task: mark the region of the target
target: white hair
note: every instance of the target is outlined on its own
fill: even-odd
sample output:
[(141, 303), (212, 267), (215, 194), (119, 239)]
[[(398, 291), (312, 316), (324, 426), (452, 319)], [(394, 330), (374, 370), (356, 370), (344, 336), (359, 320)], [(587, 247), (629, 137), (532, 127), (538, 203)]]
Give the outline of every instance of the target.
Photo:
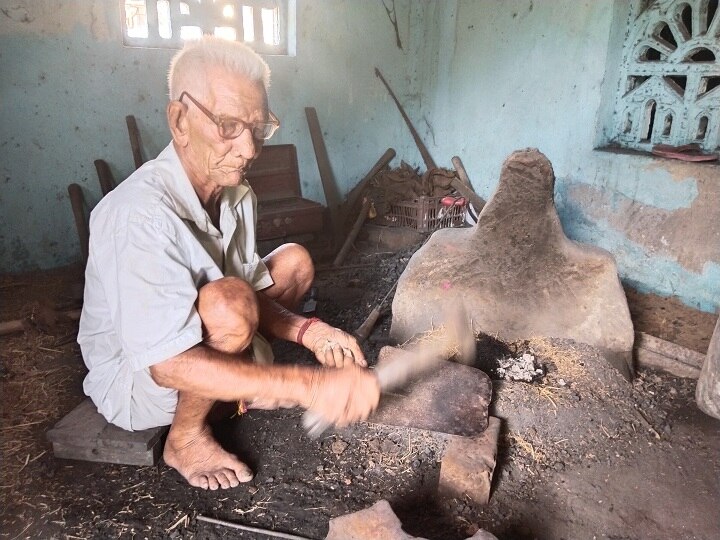
[(223, 68), (230, 73), (245, 77), (254, 82), (261, 82), (266, 92), (270, 84), (270, 69), (266, 62), (253, 50), (244, 43), (217, 38), (213, 36), (204, 36), (202, 39), (188, 42), (183, 49), (176, 54), (171, 61), (168, 76), (169, 96), (171, 100), (178, 99), (183, 91), (190, 91), (201, 92), (205, 90), (207, 81), (204, 73), (208, 68), (215, 67)]

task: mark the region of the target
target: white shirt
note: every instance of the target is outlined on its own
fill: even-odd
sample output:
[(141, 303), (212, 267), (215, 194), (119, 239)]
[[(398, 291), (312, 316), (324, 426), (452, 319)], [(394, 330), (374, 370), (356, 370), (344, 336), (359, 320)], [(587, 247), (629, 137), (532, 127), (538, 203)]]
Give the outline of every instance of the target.
[[(133, 419), (131, 411), (148, 411), (148, 404), (138, 405), (137, 401), (155, 398), (156, 393), (163, 396), (165, 412), (174, 413), (175, 391), (154, 386), (147, 368), (183, 352), (202, 341), (202, 324), (195, 307), (199, 287), (225, 276), (241, 277), (259, 291), (273, 284), (268, 270), (256, 251), (256, 197), (247, 183), (223, 191), (220, 203), (220, 231), (215, 227), (200, 202), (171, 142), (155, 160), (144, 165), (101, 200), (91, 214), (89, 256), (86, 271), (85, 294), (78, 339), (89, 372), (84, 381), (84, 389), (107, 420), (126, 429), (143, 429), (153, 423), (152, 419)], [(173, 418), (164, 414), (161, 422)]]

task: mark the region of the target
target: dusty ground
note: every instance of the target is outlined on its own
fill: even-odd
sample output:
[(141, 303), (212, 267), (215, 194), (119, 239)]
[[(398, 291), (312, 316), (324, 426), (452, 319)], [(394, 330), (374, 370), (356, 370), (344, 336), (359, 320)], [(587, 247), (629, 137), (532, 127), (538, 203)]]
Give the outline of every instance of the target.
[[(82, 400), (81, 382), (85, 371), (73, 338), (76, 322), (43, 320), (41, 303), (70, 309), (77, 295), (78, 268), (59, 271), (0, 277), (0, 321), (29, 316), (35, 321), (26, 332), (0, 338), (1, 429), (0, 534), (3, 538), (266, 538), (197, 522), (197, 514), (318, 538), (325, 537), (329, 518), (367, 507), (381, 498), (388, 499), (409, 533), (430, 538), (461, 539), (483, 526), (502, 539), (611, 538), (717, 538), (720, 531), (720, 423), (700, 413), (694, 405), (694, 381), (654, 372), (641, 372), (632, 385), (621, 378), (589, 347), (559, 340), (534, 340), (528, 343), (502, 344), (484, 336), (479, 343), (479, 365), (488, 366), (497, 356), (532, 351), (548, 373), (536, 383), (495, 382), (493, 414), (506, 420), (490, 505), (480, 510), (464, 501), (440, 501), (434, 496), (445, 437), (424, 432), (364, 424), (311, 441), (301, 432), (299, 410), (256, 412), (218, 424), (217, 432), (224, 444), (246, 458), (258, 472), (253, 483), (227, 492), (204, 492), (188, 487), (175, 472), (161, 463), (155, 467), (112, 466), (54, 459), (43, 433)], [(342, 271), (323, 271), (318, 274), (318, 315), (343, 327), (355, 329), (400, 274), (412, 250), (399, 254), (355, 253), (347, 263), (364, 266)], [(643, 330), (700, 350), (712, 331), (712, 317), (664, 301), (653, 315), (652, 299), (641, 297), (646, 307), (633, 310), (634, 317), (644, 316)], [(388, 307), (366, 348), (373, 359), (387, 334), (390, 312)], [(311, 361), (294, 344), (276, 346), (279, 361)], [(632, 308), (642, 303), (630, 295)]]

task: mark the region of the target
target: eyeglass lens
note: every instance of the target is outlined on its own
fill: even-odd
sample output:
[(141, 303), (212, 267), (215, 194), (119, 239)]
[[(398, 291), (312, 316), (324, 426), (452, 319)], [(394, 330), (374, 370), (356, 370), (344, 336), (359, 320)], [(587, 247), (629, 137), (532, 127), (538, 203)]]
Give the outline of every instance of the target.
[(260, 140), (264, 140), (268, 139), (273, 135), (276, 126), (274, 124), (264, 122), (248, 125), (240, 121), (233, 119), (222, 119), (219, 123), (220, 133), (223, 138), (234, 138), (240, 135), (245, 128), (250, 128), (252, 132), (253, 137)]

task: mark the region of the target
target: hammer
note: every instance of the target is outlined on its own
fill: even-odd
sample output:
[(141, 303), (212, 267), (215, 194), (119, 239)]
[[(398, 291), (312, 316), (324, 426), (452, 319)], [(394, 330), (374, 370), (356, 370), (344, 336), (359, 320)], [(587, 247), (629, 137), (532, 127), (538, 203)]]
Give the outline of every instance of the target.
[[(466, 364), (470, 364), (474, 360), (476, 347), (475, 336), (465, 310), (462, 308), (446, 317), (444, 325), (432, 331), (425, 333), (414, 339), (401, 349), (404, 353), (393, 361), (378, 365), (374, 369), (381, 391), (386, 393), (405, 386), (413, 379), (438, 369), (443, 363), (453, 357)], [(302, 424), (311, 438), (317, 438), (332, 425), (321, 416), (309, 410), (303, 414)]]

